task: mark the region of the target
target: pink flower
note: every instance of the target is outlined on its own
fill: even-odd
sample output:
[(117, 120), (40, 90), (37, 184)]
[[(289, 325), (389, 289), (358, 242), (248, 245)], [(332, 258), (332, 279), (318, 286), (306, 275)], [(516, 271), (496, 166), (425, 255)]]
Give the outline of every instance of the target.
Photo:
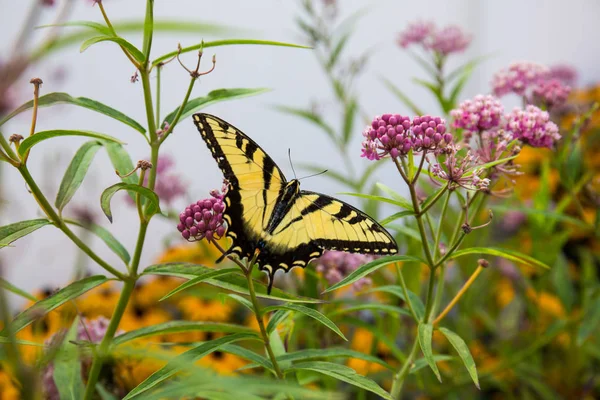
[(400, 33), (398, 39), (398, 43), (401, 47), (405, 48), (413, 44), (419, 44), (424, 45), (425, 39), (429, 37), (435, 30), (435, 24), (431, 22), (416, 21), (411, 23), (407, 26), (405, 30)]
[(559, 79), (550, 79), (538, 83), (533, 89), (533, 98), (536, 104), (540, 103), (550, 108), (561, 105), (565, 103), (571, 91), (571, 87), (564, 85)]
[(577, 80), (578, 76), (577, 70), (573, 66), (565, 64), (557, 64), (550, 67), (549, 75), (549, 79), (557, 79), (565, 85), (574, 86)]
[(499, 99), (491, 95), (476, 95), (473, 99), (462, 102), (458, 108), (451, 111), (450, 114), (454, 118), (453, 127), (460, 128), (470, 132), (475, 132), (492, 129), (500, 126), (500, 122), (504, 112), (504, 108)]
[(496, 96), (500, 97), (512, 92), (522, 96), (525, 95), (527, 90), (533, 87), (543, 80), (547, 79), (550, 70), (545, 66), (530, 62), (518, 62), (512, 64), (506, 69), (501, 70), (495, 74), (492, 80), (492, 88), (493, 92)]
[(557, 141), (561, 138), (556, 124), (550, 121), (548, 112), (544, 111), (533, 105), (528, 105), (525, 110), (516, 107), (511, 113), (506, 115), (506, 130), (512, 131), (513, 139), (518, 139), (522, 142), (530, 145), (534, 147), (543, 147), (552, 148)]
[(180, 215), (180, 222), (176, 227), (181, 233), (184, 239), (191, 241), (197, 241), (205, 238), (210, 241), (214, 239), (219, 239), (224, 236), (226, 229), (223, 214), (225, 207), (223, 200), (224, 195), (217, 190), (210, 191), (211, 197), (207, 199), (200, 200), (188, 206)]
[[(450, 188), (454, 190), (457, 186), (469, 190), (487, 191), (490, 183), (490, 179), (479, 177), (484, 171), (477, 167), (479, 161), (477, 156), (473, 155), (470, 151), (463, 157), (458, 154), (458, 147), (454, 146), (449, 149), (452, 150), (448, 153), (444, 162), (435, 164), (430, 163), (431, 167), (430, 171), (432, 175), (442, 180), (447, 181)], [(435, 179), (433, 182), (439, 184)]]
[(427, 47), (443, 56), (447, 56), (451, 53), (461, 52), (465, 50), (472, 40), (472, 36), (465, 33), (463, 31), (459, 26), (448, 26), (434, 33), (428, 43), (426, 43)]
[[(314, 261), (317, 272), (322, 273), (330, 286), (340, 281), (359, 267), (377, 258), (376, 256), (350, 253), (339, 251), (325, 251), (321, 257)], [(353, 283), (353, 288), (357, 291), (361, 290), (372, 283), (370, 278), (364, 277)]]
[(411, 150), (418, 152), (439, 151), (452, 142), (452, 135), (446, 132), (445, 120), (438, 117), (424, 116), (414, 117), (412, 121), (408, 117), (397, 114), (385, 114), (381, 116), (376, 116), (369, 127), (364, 130), (363, 135), (365, 139), (362, 144), (362, 156), (372, 160), (378, 160), (388, 155), (394, 158), (405, 155)]
[[(156, 167), (156, 179), (154, 191), (160, 199), (161, 203), (163, 202), (170, 206), (177, 198), (183, 196), (186, 192), (186, 187), (182, 181), (178, 173), (174, 172), (174, 161), (170, 156), (164, 155), (159, 158)], [(146, 186), (148, 183), (149, 170), (147, 171), (145, 176), (144, 183)], [(129, 195), (127, 198), (129, 203), (133, 205), (134, 203)]]

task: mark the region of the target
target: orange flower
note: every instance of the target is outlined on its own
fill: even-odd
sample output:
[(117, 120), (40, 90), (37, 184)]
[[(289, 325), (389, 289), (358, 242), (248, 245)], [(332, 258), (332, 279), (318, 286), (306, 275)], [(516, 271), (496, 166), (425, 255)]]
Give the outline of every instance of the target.
[(178, 302), (179, 307), (186, 319), (194, 321), (210, 321), (221, 322), (228, 321), (232, 314), (233, 310), (232, 305), (221, 303), (223, 302), (212, 300), (207, 300), (192, 296), (186, 296)]

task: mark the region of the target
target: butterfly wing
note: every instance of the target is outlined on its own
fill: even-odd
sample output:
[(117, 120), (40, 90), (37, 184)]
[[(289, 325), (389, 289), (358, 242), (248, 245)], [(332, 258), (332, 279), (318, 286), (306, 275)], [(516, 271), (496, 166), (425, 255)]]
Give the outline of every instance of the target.
[(226, 205), (224, 217), (228, 224), (227, 236), (231, 238), (233, 243), (228, 252), (236, 254), (242, 258), (252, 256), (263, 232), (266, 228), (275, 205), (284, 185), (287, 183), (283, 174), (272, 159), (250, 138), (233, 126), (219, 118), (208, 114), (194, 114), (193, 119), (230, 186), (224, 200)]

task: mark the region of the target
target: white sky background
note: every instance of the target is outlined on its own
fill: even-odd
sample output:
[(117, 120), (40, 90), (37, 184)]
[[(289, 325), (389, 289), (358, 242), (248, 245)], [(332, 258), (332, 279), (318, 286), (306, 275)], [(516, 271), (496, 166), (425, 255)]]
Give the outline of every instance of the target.
[[(435, 116), (439, 111), (430, 94), (410, 81), (413, 76), (425, 77), (424, 73), (395, 42), (398, 33), (408, 22), (418, 19), (433, 20), (440, 26), (456, 23), (475, 36), (468, 51), (451, 59), (456, 65), (479, 55), (492, 55), (477, 71), (466, 88), (462, 100), (489, 91), (489, 82), (494, 72), (514, 61), (528, 60), (546, 64), (569, 63), (578, 67), (581, 85), (599, 81), (600, 30), (597, 19), (600, 15), (600, 2), (593, 0), (566, 1), (542, 0), (487, 2), (476, 0), (381, 1), (340, 0), (342, 16), (364, 8), (349, 48), (358, 55), (366, 49), (374, 49), (358, 85), (363, 107), (371, 116), (387, 112), (411, 113), (379, 82), (380, 74), (396, 83), (423, 109)], [(254, 97), (218, 104), (203, 110), (219, 116), (240, 128), (253, 138), (273, 157), (288, 177), (292, 177), (286, 150), (291, 148), (294, 164), (311, 163), (341, 170), (341, 163), (329, 142), (318, 129), (294, 117), (274, 111), (273, 105), (307, 106), (314, 100), (324, 101), (323, 116), (332, 115), (334, 125), (339, 118), (327, 83), (311, 51), (267, 46), (230, 46), (207, 49), (202, 70), (210, 67), (210, 55), (217, 53), (216, 70), (195, 85), (193, 98), (218, 88), (261, 87), (271, 88), (272, 92)], [(42, 94), (58, 91), (94, 99), (120, 110), (146, 126), (141, 83), (132, 84), (128, 81), (134, 70), (115, 44), (105, 42), (80, 53), (76, 45), (47, 58), (24, 75), (18, 103), (30, 100), (29, 78), (36, 76), (43, 78)], [(300, 43), (301, 35), (293, 20), (300, 10), (296, 1), (243, 1), (156, 0), (155, 18), (217, 23), (248, 30), (229, 37), (264, 39)], [(29, 291), (45, 285), (62, 286), (68, 282), (78, 250), (59, 230), (46, 227), (0, 250), (6, 279)], [(174, 156), (183, 180), (189, 184), (189, 198), (177, 203), (176, 210), (207, 195), (209, 189), (219, 187), (222, 176), (189, 118), (181, 123), (160, 151)], [(138, 229), (137, 214), (118, 194), (113, 201), (114, 224), (110, 225), (99, 208), (99, 196), (104, 188), (119, 181), (102, 149), (97, 155), (83, 185), (67, 208), (77, 205), (89, 205), (95, 212), (100, 224), (110, 229), (132, 254)], [(73, 106), (43, 108), (39, 113), (38, 130), (61, 129), (93, 130), (115, 136), (125, 141), (134, 161), (149, 157), (149, 149), (139, 133), (107, 117)], [(61, 138), (39, 144), (31, 153), (28, 166), (52, 203), (63, 173), (76, 149), (87, 140), (83, 138)], [(4, 164), (2, 168), (0, 225), (40, 217), (41, 213), (18, 173)], [(0, 0), (0, 60), (6, 57), (31, 1)], [(171, 111), (181, 102), (189, 81), (188, 75), (174, 61), (163, 70), (162, 116)], [(150, 227), (140, 269), (150, 264), (162, 252), (165, 236), (178, 240), (174, 225), (155, 218)], [(143, 18), (145, 1), (105, 0), (105, 6), (112, 21)], [(185, 46), (216, 38), (202, 35), (157, 35), (153, 43), (153, 57), (175, 50), (178, 42)], [(323, 175), (303, 181), (303, 188), (333, 194), (345, 190)], [(90, 6), (90, 1), (79, 0), (70, 20), (102, 20), (98, 8)], [(30, 114), (26, 112), (3, 127), (3, 135), (29, 132)], [(96, 238), (90, 246), (114, 265), (124, 270), (121, 261)], [(355, 166), (360, 170), (370, 162), (360, 157), (361, 126), (357, 126), (353, 148)], [(377, 178), (399, 191), (404, 190), (391, 169), (383, 167)], [(195, 55), (191, 53), (182, 58), (191, 66), (195, 63)], [(43, 22), (50, 23), (53, 13), (49, 8)], [(91, 260), (88, 265), (94, 272), (103, 273)], [(64, 80), (56, 79), (56, 70), (64, 70)], [(140, 46), (141, 36), (127, 37)], [(507, 99), (507, 108), (513, 105), (514, 99)]]

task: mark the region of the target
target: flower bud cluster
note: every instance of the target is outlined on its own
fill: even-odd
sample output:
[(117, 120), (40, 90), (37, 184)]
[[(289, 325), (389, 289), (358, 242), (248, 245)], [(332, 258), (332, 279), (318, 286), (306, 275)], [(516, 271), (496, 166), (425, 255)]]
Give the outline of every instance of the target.
[(525, 110), (516, 107), (511, 113), (506, 115), (506, 130), (512, 131), (513, 139), (519, 139), (520, 141), (533, 147), (543, 147), (552, 148), (555, 142), (561, 138), (556, 124), (550, 121), (550, 117), (548, 112), (544, 111), (533, 105), (528, 105)]
[(210, 241), (215, 239), (219, 239), (224, 236), (226, 229), (223, 217), (223, 213), (225, 209), (225, 205), (223, 201), (223, 196), (218, 190), (212, 190), (210, 198), (201, 200), (191, 204), (179, 215), (180, 222), (177, 226), (177, 228), (185, 239), (189, 241), (197, 241), (205, 238)]
[[(338, 282), (361, 266), (375, 259), (375, 256), (359, 254), (349, 253), (341, 251), (325, 251), (321, 257), (314, 261), (316, 265), (316, 271), (322, 273), (330, 286)], [(354, 289), (358, 291), (371, 284), (372, 282), (370, 278), (366, 277), (360, 279), (353, 284)]]
[(414, 117), (411, 122), (409, 117), (393, 114), (385, 114), (375, 117), (371, 124), (363, 133), (365, 139), (362, 144), (362, 156), (372, 160), (378, 160), (389, 154), (393, 158), (406, 155), (409, 151), (420, 152), (439, 151), (452, 142), (452, 135), (446, 132), (446, 122), (439, 117), (423, 116)]
[(399, 34), (398, 43), (401, 47), (406, 48), (412, 45), (421, 45), (424, 49), (432, 51), (442, 56), (446, 56), (452, 53), (461, 52), (467, 48), (473, 38), (464, 32), (459, 26), (447, 26), (441, 29), (437, 28), (434, 23), (430, 22), (417, 21), (408, 25), (406, 29)]

